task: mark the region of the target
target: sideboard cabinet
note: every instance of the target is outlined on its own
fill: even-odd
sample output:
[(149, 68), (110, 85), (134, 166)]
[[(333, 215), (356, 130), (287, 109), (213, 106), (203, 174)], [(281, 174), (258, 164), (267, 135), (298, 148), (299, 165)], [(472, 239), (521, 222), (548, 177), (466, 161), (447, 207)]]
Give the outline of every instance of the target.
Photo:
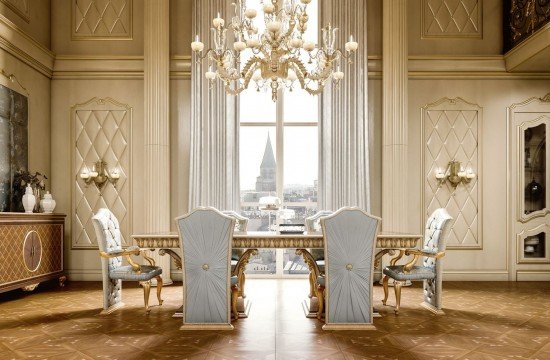
[(32, 291), (40, 282), (58, 278), (62, 287), (65, 280), (63, 269), (63, 246), (65, 214), (48, 214), (0, 213), (0, 293), (19, 288)]

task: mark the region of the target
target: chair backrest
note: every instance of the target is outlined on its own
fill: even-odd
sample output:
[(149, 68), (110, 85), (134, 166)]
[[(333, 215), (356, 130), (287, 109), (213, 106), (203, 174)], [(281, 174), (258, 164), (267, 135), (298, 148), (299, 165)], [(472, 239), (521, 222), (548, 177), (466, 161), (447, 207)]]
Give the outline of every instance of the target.
[(332, 215), (335, 212), (327, 210), (322, 210), (309, 217), (305, 218), (305, 222), (306, 230), (309, 233), (321, 232), (322, 231), (320, 222), (320, 218)]
[(372, 323), (373, 311), (372, 289), (373, 281), (374, 254), (377, 236), (381, 219), (368, 214), (359, 208), (342, 208), (332, 215), (321, 219), (321, 223), (325, 242), (325, 261), (326, 323), (362, 323), (367, 324)]
[(234, 211), (228, 210), (224, 211), (222, 211), (223, 214), (231, 217), (235, 219), (235, 227), (234, 231), (237, 232), (246, 232), (247, 230), (248, 223), (249, 219), (241, 215)]
[[(439, 208), (434, 211), (428, 219), (426, 225), (423, 247), (423, 250), (427, 252), (434, 253), (445, 251), (446, 247), (446, 240), (451, 227), (452, 219), (453, 219), (444, 208)], [(424, 257), (423, 261), (423, 265), (429, 267), (435, 267), (439, 260), (434, 258)]]
[(231, 320), (230, 313), (230, 273), (231, 241), (235, 226), (235, 220), (213, 208), (198, 208), (187, 214), (177, 218), (176, 221), (180, 237), (180, 244), (182, 251), (183, 281), (183, 298), (184, 303), (183, 320), (184, 324), (230, 324)]
[[(100, 252), (101, 251), (107, 253), (118, 250), (122, 250), (121, 232), (118, 221), (114, 214), (107, 208), (101, 208), (92, 218), (93, 223)], [(109, 272), (115, 268), (121, 266), (122, 262), (122, 256), (106, 259), (102, 258), (103, 270)]]

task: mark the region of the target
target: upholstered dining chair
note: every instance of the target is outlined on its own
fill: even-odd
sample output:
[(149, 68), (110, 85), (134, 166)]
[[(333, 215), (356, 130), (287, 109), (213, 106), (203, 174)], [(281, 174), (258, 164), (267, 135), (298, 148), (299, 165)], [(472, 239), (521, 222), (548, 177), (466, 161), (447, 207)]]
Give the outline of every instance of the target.
[(202, 207), (196, 209), (185, 215), (175, 219), (179, 233), (182, 256), (183, 280), (183, 321), (182, 330), (229, 330), (234, 328), (231, 324), (232, 316), (238, 320), (237, 306), (238, 288), (238, 277), (231, 275), (231, 243), (236, 221), (233, 217), (228, 216), (211, 207), (206, 208)]
[(326, 309), (324, 330), (365, 329), (373, 329), (373, 303), (372, 299), (373, 291), (374, 254), (379, 226), (381, 219), (371, 215), (360, 208), (342, 208), (330, 216), (321, 218), (321, 223), (325, 244), (325, 275), (318, 277), (316, 294), (319, 299), (319, 309), (318, 318), (320, 318), (324, 306)]
[[(152, 278), (156, 278), (157, 282), (157, 296), (159, 305), (162, 305), (161, 293), (163, 283), (161, 275), (162, 269), (156, 266), (154, 260), (150, 258), (137, 246), (133, 246), (123, 249), (121, 242), (121, 233), (118, 220), (111, 211), (105, 208), (101, 208), (92, 218), (93, 223), (101, 256), (103, 283), (103, 310), (100, 314), (108, 314), (124, 306), (121, 299), (122, 291), (122, 280), (133, 281), (138, 281), (143, 288), (146, 314), (150, 312), (149, 303), (149, 297)], [(150, 265), (141, 265), (137, 264), (131, 259), (131, 255), (137, 256), (141, 255), (148, 261)], [(130, 265), (122, 265), (122, 256), (125, 256)]]
[[(245, 249), (232, 249), (231, 262), (231, 268), (232, 274), (238, 278), (239, 296), (243, 298), (246, 298), (245, 289), (246, 278), (244, 272), (246, 264), (249, 262), (246, 258), (242, 260), (246, 263), (239, 264), (242, 255), (245, 253)], [(248, 228), (248, 223), (249, 219), (241, 215), (234, 211), (222, 211), (223, 214), (231, 217), (235, 219), (235, 227), (234, 232), (239, 233), (246, 233)], [(257, 249), (252, 249), (256, 251), (257, 253)]]
[[(401, 250), (398, 256), (390, 261), (390, 265), (383, 269), (384, 278), (383, 279), (384, 295), (383, 304), (386, 305), (388, 294), (388, 284), (389, 278), (394, 279), (394, 288), (396, 300), (395, 314), (399, 314), (401, 295), (401, 289), (403, 282), (408, 281), (423, 280), (423, 288), (424, 300), (421, 305), (431, 311), (437, 314), (443, 314), (442, 307), (442, 269), (441, 258), (445, 255), (446, 241), (448, 234), (450, 231), (452, 218), (444, 208), (440, 208), (435, 210), (427, 220), (424, 239), (422, 250)], [(396, 265), (397, 261), (404, 256), (412, 255), (413, 259), (404, 265)], [(421, 267), (416, 265), (419, 257), (423, 257), (423, 262)]]
[[(335, 212), (327, 210), (322, 210), (309, 217), (305, 218), (305, 225), (307, 233), (322, 233), (322, 230), (320, 221), (322, 217), (330, 216)], [(320, 273), (324, 273), (325, 262), (324, 253), (324, 249), (311, 249), (310, 252), (319, 272)], [(315, 283), (317, 275), (314, 271), (310, 271), (309, 279), (310, 281), (310, 292), (309, 297), (314, 296), (315, 292)]]

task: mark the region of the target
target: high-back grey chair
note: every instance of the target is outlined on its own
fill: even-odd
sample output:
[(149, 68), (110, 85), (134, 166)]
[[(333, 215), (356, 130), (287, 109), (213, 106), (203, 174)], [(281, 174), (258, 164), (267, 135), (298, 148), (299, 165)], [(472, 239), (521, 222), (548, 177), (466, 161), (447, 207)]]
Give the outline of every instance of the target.
[(182, 253), (183, 281), (183, 325), (180, 329), (189, 330), (225, 330), (234, 329), (231, 324), (232, 314), (238, 319), (236, 304), (238, 292), (237, 277), (231, 275), (231, 243), (235, 225), (235, 219), (220, 212), (213, 208), (198, 208), (187, 214), (176, 219)]
[[(245, 253), (257, 253), (257, 249), (248, 249), (251, 251), (245, 251), (245, 249), (232, 249), (231, 262), (231, 266), (232, 274), (238, 278), (239, 296), (243, 298), (246, 298), (245, 289), (246, 277), (244, 272), (250, 256), (242, 258)], [(228, 211), (222, 211), (223, 214), (231, 217), (235, 219), (235, 227), (234, 232), (239, 233), (246, 233), (248, 229), (248, 223), (249, 219), (241, 215), (234, 211), (226, 210)]]
[(332, 215), (321, 219), (321, 223), (325, 242), (325, 275), (318, 278), (317, 295), (319, 299), (319, 317), (325, 305), (325, 330), (352, 329), (373, 329), (373, 304), (372, 300), (373, 290), (374, 254), (377, 235), (379, 231), (380, 218), (370, 215), (358, 208), (342, 208)]
[[(315, 269), (310, 268), (310, 273), (309, 277), (310, 285), (310, 292), (309, 297), (311, 298), (315, 293), (315, 282), (318, 275), (324, 273), (325, 269), (325, 264), (324, 249), (310, 249), (310, 253), (312, 257), (312, 260), (315, 264)], [(305, 225), (307, 233), (322, 233), (321, 223), (320, 221), (322, 217), (330, 216), (335, 212), (327, 210), (320, 210), (312, 216), (305, 218)]]
[[(384, 276), (383, 281), (385, 297), (382, 304), (386, 305), (388, 294), (388, 284), (389, 278), (394, 279), (394, 287), (396, 298), (396, 304), (395, 313), (398, 314), (400, 307), (401, 289), (403, 282), (408, 281), (423, 280), (423, 288), (424, 300), (422, 306), (437, 314), (443, 314), (442, 307), (442, 263), (441, 258), (445, 255), (446, 241), (451, 228), (452, 218), (444, 208), (440, 208), (435, 210), (427, 220), (424, 239), (422, 250), (402, 250), (396, 258), (391, 261), (390, 265), (383, 269)], [(404, 265), (396, 265), (397, 261), (404, 255), (412, 255), (413, 259)], [(422, 266), (417, 266), (416, 263), (421, 256), (423, 259)]]
[[(156, 266), (154, 260), (150, 258), (136, 246), (132, 246), (125, 249), (122, 248), (121, 239), (121, 234), (118, 221), (112, 212), (105, 208), (101, 208), (92, 218), (94, 227), (100, 252), (102, 268), (103, 286), (103, 310), (100, 314), (108, 314), (123, 306), (121, 286), (122, 280), (134, 281), (138, 281), (144, 290), (144, 298), (146, 313), (150, 311), (148, 303), (151, 284), (151, 279), (157, 278), (157, 294), (159, 305), (162, 305), (161, 293), (163, 284), (161, 275), (162, 269)], [(141, 255), (149, 262), (149, 266), (143, 265), (139, 265), (132, 261), (131, 255), (137, 256)], [(122, 256), (125, 256), (130, 265), (122, 265)]]

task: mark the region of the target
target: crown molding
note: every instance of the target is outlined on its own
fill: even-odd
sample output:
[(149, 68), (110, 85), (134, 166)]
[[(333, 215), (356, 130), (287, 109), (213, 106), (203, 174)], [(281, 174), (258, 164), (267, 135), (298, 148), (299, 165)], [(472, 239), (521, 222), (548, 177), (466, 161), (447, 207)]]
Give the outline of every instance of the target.
[[(57, 55), (53, 72), (53, 80), (71, 80), (86, 79), (91, 80), (95, 79), (99, 80), (120, 79), (130, 80), (132, 79), (143, 80), (144, 76), (144, 56), (138, 56), (83, 55)], [(175, 55), (170, 57), (170, 79), (183, 79), (187, 80), (191, 78), (191, 57), (187, 56)]]
[(4, 50), (44, 75), (51, 79), (55, 57), (54, 53), (25, 33), (12, 22), (4, 16), (0, 14), (0, 48)]

